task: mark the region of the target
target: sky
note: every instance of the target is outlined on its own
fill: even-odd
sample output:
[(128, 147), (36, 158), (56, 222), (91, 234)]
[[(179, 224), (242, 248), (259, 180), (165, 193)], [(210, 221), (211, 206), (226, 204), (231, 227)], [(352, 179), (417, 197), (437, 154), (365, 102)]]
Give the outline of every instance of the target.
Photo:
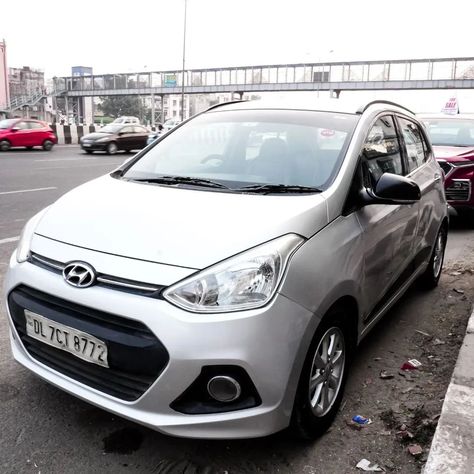
[[(472, 0), (453, 0), (446, 2), (419, 0), (396, 0), (389, 2), (366, 0), (187, 0), (186, 67), (196, 68), (325, 61), (474, 56), (473, 39)], [(72, 65), (92, 66), (95, 73), (106, 73), (178, 69), (182, 68), (184, 0), (145, 0), (133, 2), (129, 0), (82, 0), (78, 2), (59, 0), (2, 1), (0, 17), (0, 37), (6, 40), (9, 66), (20, 67), (25, 65), (44, 70), (47, 77), (70, 75)], [(472, 97), (471, 92), (463, 91), (461, 96)], [(471, 106), (474, 113), (474, 95)]]

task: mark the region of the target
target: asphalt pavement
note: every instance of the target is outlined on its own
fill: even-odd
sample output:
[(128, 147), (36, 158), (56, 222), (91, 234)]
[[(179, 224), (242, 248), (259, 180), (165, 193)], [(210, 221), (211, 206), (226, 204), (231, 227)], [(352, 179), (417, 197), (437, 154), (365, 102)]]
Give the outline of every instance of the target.
[[(45, 383), (15, 363), (11, 357), (4, 309), (0, 307), (0, 473), (39, 473), (130, 472), (181, 473), (300, 472), (304, 474), (356, 472), (355, 464), (362, 457), (378, 460), (388, 445), (391, 451), (386, 455), (404, 464), (400, 472), (411, 473), (420, 471), (400, 446), (375, 432), (374, 437), (351, 431), (345, 425), (343, 413), (331, 432), (313, 444), (302, 444), (279, 435), (260, 440), (226, 442), (186, 440), (166, 437), (89, 405)], [(470, 280), (466, 280), (458, 264), (472, 267), (474, 248), (474, 231), (460, 225), (452, 228), (448, 242), (447, 266), (457, 269), (458, 277), (443, 276), (440, 288), (428, 294), (413, 290), (366, 339), (364, 346), (355, 359), (346, 390), (345, 411), (352, 415), (356, 409), (369, 415), (381, 410), (381, 406), (403, 397), (398, 386), (384, 392), (389, 383), (381, 380), (382, 388), (376, 385), (373, 373), (378, 380), (378, 364), (396, 362), (408, 356), (422, 357), (425, 353), (414, 354), (413, 335), (417, 328), (429, 333), (433, 330), (432, 316), (438, 306), (443, 316), (448, 304), (455, 308), (455, 314), (467, 318), (470, 313)], [(77, 146), (58, 146), (51, 152), (19, 150), (0, 154), (0, 287), (10, 257), (22, 228), (27, 219), (75, 186), (111, 171), (132, 155), (119, 154), (112, 157), (102, 154), (84, 155)], [(448, 371), (443, 394), (434, 396), (443, 399), (465, 327), (458, 328), (461, 338)], [(452, 294), (453, 284), (466, 289), (464, 294)], [(450, 337), (458, 330), (446, 329)], [(396, 383), (406, 383), (404, 378)], [(422, 398), (426, 391), (420, 389)]]

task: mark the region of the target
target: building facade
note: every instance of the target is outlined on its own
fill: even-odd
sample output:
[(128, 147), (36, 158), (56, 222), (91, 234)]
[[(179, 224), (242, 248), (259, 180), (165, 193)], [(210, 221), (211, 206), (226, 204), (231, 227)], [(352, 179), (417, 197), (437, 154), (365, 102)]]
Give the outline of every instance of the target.
[(24, 66), (21, 68), (17, 68), (9, 67), (9, 85), (11, 98), (23, 96), (29, 96), (46, 91), (45, 88), (44, 72), (40, 70), (30, 68), (29, 66)]

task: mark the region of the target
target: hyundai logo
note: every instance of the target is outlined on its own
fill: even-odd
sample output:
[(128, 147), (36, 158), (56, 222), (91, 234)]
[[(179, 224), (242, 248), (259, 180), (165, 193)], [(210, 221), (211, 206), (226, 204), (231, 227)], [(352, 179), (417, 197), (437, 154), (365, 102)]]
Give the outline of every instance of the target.
[(96, 273), (92, 266), (86, 263), (82, 262), (69, 262), (65, 267), (63, 271), (63, 276), (66, 282), (72, 286), (79, 288), (85, 288), (91, 286), (95, 281), (96, 277)]

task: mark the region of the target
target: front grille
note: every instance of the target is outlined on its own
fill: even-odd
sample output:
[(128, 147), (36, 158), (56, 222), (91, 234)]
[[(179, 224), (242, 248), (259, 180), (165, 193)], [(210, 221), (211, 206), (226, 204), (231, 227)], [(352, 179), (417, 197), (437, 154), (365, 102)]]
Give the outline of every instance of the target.
[(445, 161), (440, 161), (438, 162), (440, 166), (443, 170), (446, 176), (452, 169), (452, 165)]
[(471, 186), (470, 181), (466, 180), (453, 180), (452, 184), (445, 190), (446, 194), (447, 201), (468, 201), (470, 198), (471, 190)]
[[(105, 287), (116, 290), (123, 291), (149, 297), (157, 298), (161, 298), (163, 290), (166, 288), (165, 286), (136, 281), (99, 273), (96, 277), (96, 281), (95, 285)], [(62, 274), (66, 264), (35, 253), (31, 253), (30, 258), (30, 263), (52, 272), (59, 274)]]
[[(169, 356), (166, 349), (147, 326), (139, 322), (72, 303), (22, 285), (11, 291), (8, 297), (9, 308), (15, 327), (24, 346), (32, 357), (47, 366), (75, 380), (105, 393), (126, 401), (133, 401), (139, 398), (154, 382), (168, 364)], [(109, 369), (80, 359), (62, 350), (50, 346), (28, 336), (26, 330), (25, 308), (54, 321), (90, 334), (106, 343), (108, 350)]]

